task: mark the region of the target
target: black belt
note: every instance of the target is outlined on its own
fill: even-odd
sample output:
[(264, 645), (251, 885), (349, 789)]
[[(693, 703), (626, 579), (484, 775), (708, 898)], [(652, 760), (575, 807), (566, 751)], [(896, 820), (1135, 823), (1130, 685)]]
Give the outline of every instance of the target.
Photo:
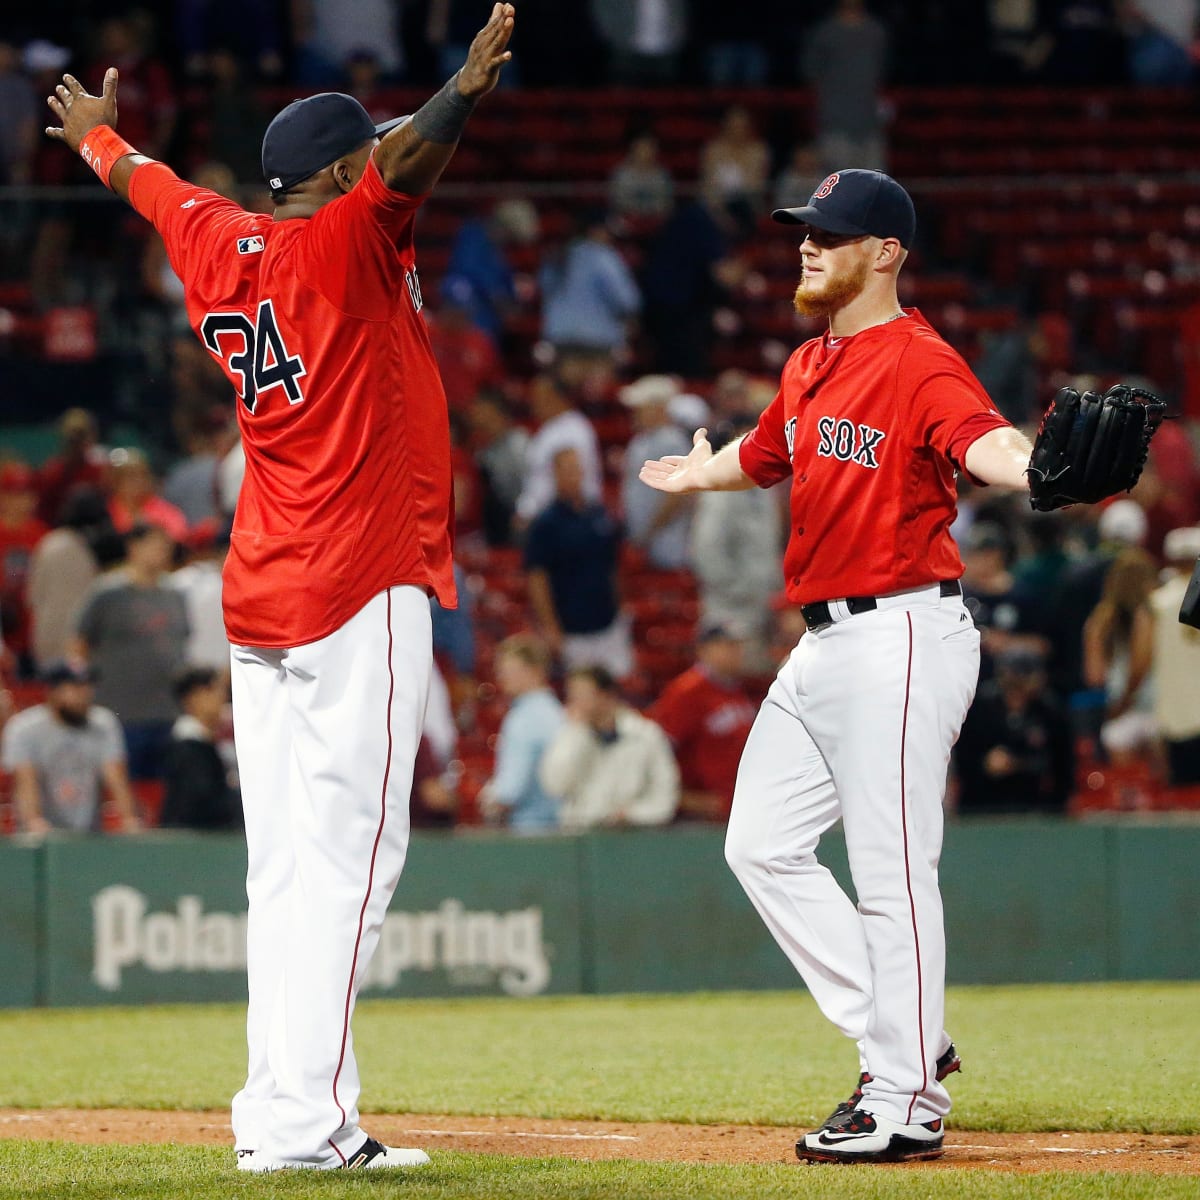
[[(810, 631), (825, 627), (833, 623), (828, 600), (801, 606), (801, 612)], [(874, 596), (848, 597), (843, 601), (851, 616), (878, 609), (878, 598)], [(938, 585), (941, 597), (949, 597), (961, 595), (962, 589), (958, 580), (944, 580)]]

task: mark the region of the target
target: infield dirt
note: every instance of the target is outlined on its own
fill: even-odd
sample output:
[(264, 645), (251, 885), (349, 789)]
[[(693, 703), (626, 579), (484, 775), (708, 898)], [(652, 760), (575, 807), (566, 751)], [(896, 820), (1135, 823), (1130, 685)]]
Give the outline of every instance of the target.
[[(713, 1163), (796, 1163), (793, 1146), (796, 1131), (777, 1127), (551, 1120), (519, 1117), (453, 1117), (416, 1114), (378, 1114), (364, 1119), (373, 1135), (387, 1142), (461, 1151), (534, 1157), (565, 1157), (590, 1161), (624, 1159), (647, 1161)], [(1001, 1134), (951, 1130), (947, 1132), (945, 1157), (921, 1167), (990, 1169), (1021, 1174), (1048, 1171), (1132, 1171), (1155, 1174), (1200, 1176), (1200, 1137), (1109, 1133), (1046, 1132)], [(196, 1145), (232, 1145), (227, 1113), (107, 1109), (4, 1110), (0, 1110), (0, 1138), (65, 1141), (86, 1144), (174, 1143)]]

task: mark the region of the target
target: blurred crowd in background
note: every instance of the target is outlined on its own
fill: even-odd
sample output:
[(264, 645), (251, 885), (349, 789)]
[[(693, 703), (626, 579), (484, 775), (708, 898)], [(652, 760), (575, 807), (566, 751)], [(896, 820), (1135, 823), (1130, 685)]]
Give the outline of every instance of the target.
[[(725, 820), (742, 745), (773, 673), (805, 629), (780, 592), (787, 489), (668, 498), (636, 482), (642, 460), (685, 451), (702, 425), (718, 445), (749, 429), (774, 394), (785, 355), (819, 328), (792, 315), (796, 241), (769, 223), (771, 206), (802, 203), (829, 168), (915, 166), (921, 233), (901, 291), (965, 354), (1007, 417), (1031, 427), (1058, 386), (1141, 381), (1173, 405), (1138, 488), (1102, 508), (1035, 516), (1025, 500), (963, 486), (956, 532), (985, 653), (979, 691), (954, 758), (948, 804), (961, 814), (1200, 806), (1200, 635), (1175, 619), (1200, 545), (1199, 364), (1186, 356), (1200, 317), (1200, 263), (1184, 234), (1200, 222), (1200, 188), (1170, 161), (1200, 140), (1192, 91), (1194, 3), (789, 4), (603, 0), (584, 21), (568, 4), (522, 2), (514, 88), (481, 106), (450, 173), (417, 222), (428, 324), (447, 390), (453, 442), (461, 609), (434, 613), (439, 673), (412, 791), (414, 824), (431, 827), (488, 824), (524, 831)], [(488, 6), (456, 0), (390, 3), (185, 0), (151, 10), (93, 3), (7, 23), (0, 41), (0, 300), (0, 611), (4, 637), (1, 829), (233, 828), (239, 818), (219, 577), (244, 466), (228, 383), (186, 326), (180, 285), (153, 230), (109, 201), (73, 157), (40, 137), (44, 95), (65, 68), (94, 84), (105, 65), (121, 67), (120, 131), (133, 145), (252, 207), (264, 207), (257, 150), (268, 116), (298, 90), (350, 89), (378, 119), (406, 110), (457, 67)], [(1029, 171), (1031, 148), (1095, 178), (1009, 183)], [(959, 125), (919, 88), (965, 86), (953, 94)], [(574, 107), (542, 87), (607, 89)], [(1115, 135), (1128, 105), (1140, 126), (1125, 143)], [(1024, 103), (1048, 115), (1032, 131)], [(1069, 104), (1055, 86), (1085, 89)]]

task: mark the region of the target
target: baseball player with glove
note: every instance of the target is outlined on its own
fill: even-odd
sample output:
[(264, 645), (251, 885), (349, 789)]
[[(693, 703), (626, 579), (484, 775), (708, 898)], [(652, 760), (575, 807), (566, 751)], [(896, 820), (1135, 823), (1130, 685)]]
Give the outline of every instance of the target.
[[(801, 345), (785, 366), (778, 394), (753, 431), (714, 454), (702, 428), (689, 454), (645, 463), (640, 478), (661, 491), (737, 490), (791, 479), (791, 524), (785, 563), (787, 595), (801, 606), (808, 630), (783, 666), (761, 707), (741, 759), (726, 841), (726, 860), (828, 1019), (858, 1045), (862, 1073), (850, 1097), (796, 1144), (799, 1158), (818, 1162), (886, 1162), (940, 1157), (950, 1098), (943, 1081), (961, 1062), (943, 1026), (945, 949), (938, 869), (943, 827), (943, 794), (950, 753), (976, 689), (980, 639), (961, 594), (962, 563), (948, 531), (955, 515), (955, 476), (1029, 493), (1036, 508), (1093, 500), (1134, 483), (1163, 407), (1151, 397), (1123, 388), (1106, 397), (1060, 394), (1035, 447), (997, 412), (967, 366), (916, 310), (899, 306), (896, 281), (915, 233), (915, 210), (906, 189), (878, 171), (846, 170), (826, 177), (806, 206), (775, 211), (776, 221), (801, 227), (802, 276), (794, 300), (800, 314), (829, 318), (826, 333)], [(816, 857), (820, 836), (842, 820), (857, 906)]]
[(47, 102), (61, 124), (46, 131), (83, 157), (103, 183), (154, 224), (183, 283), (190, 323), (235, 387), (246, 466), (224, 578), (224, 610), (232, 652), (233, 703), (248, 848), (248, 1076), (232, 1107), (239, 1169), (415, 1167), (429, 1160), (423, 1152), (383, 1146), (361, 1129), (350, 1017), (407, 853), (409, 792), (432, 670), (429, 592), (452, 608), (450, 445), (446, 401), (423, 320), (413, 241), (414, 214), (446, 168), (475, 103), (496, 85), (514, 25), (513, 5), (496, 3), (460, 71), (414, 115), (376, 127), (356, 99), (332, 92), (293, 102), (273, 119), (262, 143), (263, 168), (275, 204), (273, 217), (252, 213), (141, 155), (116, 133), (118, 71), (107, 71), (101, 96), (92, 96), (69, 74)]

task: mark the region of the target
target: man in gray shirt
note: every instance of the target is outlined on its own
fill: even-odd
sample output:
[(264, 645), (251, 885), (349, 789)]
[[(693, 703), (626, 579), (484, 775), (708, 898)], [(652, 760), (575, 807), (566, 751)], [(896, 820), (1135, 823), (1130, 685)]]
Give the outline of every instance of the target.
[(866, 11), (864, 0), (839, 0), (835, 12), (804, 37), (803, 76), (815, 88), (817, 104), (816, 132), (821, 171), (825, 173), (847, 168), (885, 170), (885, 151), (880, 99), (887, 63), (888, 35), (884, 26)]
[(162, 778), (163, 759), (178, 710), (172, 683), (185, 664), (189, 627), (184, 596), (167, 585), (165, 574), (171, 563), (175, 544), (157, 525), (138, 524), (127, 535), (127, 557), (124, 569), (96, 581), (77, 619), (77, 656), (91, 664), (97, 679), (96, 700), (114, 711), (125, 729), (130, 774), (133, 779)]
[(123, 831), (134, 831), (139, 827), (125, 766), (125, 747), (119, 722), (110, 710), (93, 704), (92, 679), (87, 666), (61, 660), (51, 665), (43, 675), (50, 688), (45, 703), (15, 714), (4, 728), (0, 756), (5, 770), (12, 774), (14, 801), (21, 831), (41, 834), (53, 829), (87, 832), (100, 830), (102, 784), (106, 788)]
[(622, 495), (626, 527), (630, 540), (644, 549), (651, 565), (664, 569), (682, 569), (690, 565), (689, 532), (695, 504), (692, 496), (658, 493), (640, 483), (638, 474), (644, 462), (672, 455), (687, 455), (692, 445), (692, 436), (674, 423), (669, 407), (682, 390), (672, 376), (655, 374), (644, 376), (621, 390), (620, 401), (632, 411), (635, 433), (626, 450)]

